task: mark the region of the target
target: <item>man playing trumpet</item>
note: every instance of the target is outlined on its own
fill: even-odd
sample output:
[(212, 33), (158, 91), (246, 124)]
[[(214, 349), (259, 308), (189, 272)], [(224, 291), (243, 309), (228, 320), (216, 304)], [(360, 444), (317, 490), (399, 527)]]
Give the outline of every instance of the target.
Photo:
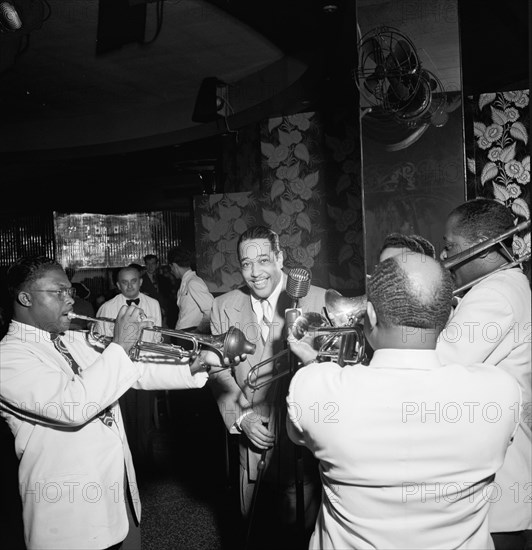
[(220, 365), (220, 358), (213, 352), (203, 352), (189, 364), (154, 364), (132, 361), (128, 354), (147, 322), (141, 320), (142, 310), (132, 304), (121, 307), (115, 322), (112, 343), (102, 351), (91, 346), (83, 333), (69, 330), (73, 301), (71, 284), (60, 264), (43, 257), (27, 257), (19, 260), (9, 268), (7, 279), (13, 302), (13, 317), (7, 334), (0, 343), (0, 413), (5, 418), (15, 437), (15, 447), (19, 461), (19, 485), (22, 502), (25, 541), (28, 549), (79, 550), (118, 548), (127, 540), (122, 548), (140, 548), (140, 533), (137, 527), (140, 520), (141, 506), (135, 479), (135, 473), (117, 399), (130, 388), (149, 390), (200, 388), (206, 383), (208, 365)]

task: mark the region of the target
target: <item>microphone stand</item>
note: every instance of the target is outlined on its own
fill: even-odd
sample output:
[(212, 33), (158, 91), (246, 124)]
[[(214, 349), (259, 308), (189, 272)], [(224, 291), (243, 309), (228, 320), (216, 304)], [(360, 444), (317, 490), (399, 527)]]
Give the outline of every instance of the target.
[[(296, 495), (296, 524), (300, 541), (304, 541), (305, 533), (304, 479), (303, 447), (299, 445), (293, 444), (294, 448), (295, 481)], [(285, 314), (287, 333), (290, 334), (291, 326), (295, 320), (301, 313), (298, 307), (298, 301), (296, 298), (292, 309), (286, 310)], [(296, 372), (298, 363), (297, 358), (294, 353), (289, 351), (288, 355), (289, 367), (289, 379), (291, 379)]]
[[(255, 481), (255, 485), (253, 491), (252, 498), (248, 515), (249, 518), (248, 523), (246, 537), (245, 549), (251, 549), (251, 537), (253, 530), (252, 528), (258, 494), (264, 473), (266, 464), (266, 459), (267, 453), (269, 449), (264, 449), (261, 454), (261, 456), (257, 465), (257, 477)], [(263, 424), (267, 427), (268, 423)]]

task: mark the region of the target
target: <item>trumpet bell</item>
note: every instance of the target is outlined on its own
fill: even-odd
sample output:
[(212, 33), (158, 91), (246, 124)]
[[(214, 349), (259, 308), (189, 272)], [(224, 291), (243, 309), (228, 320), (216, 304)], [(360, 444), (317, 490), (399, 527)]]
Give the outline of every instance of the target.
[(344, 297), (337, 291), (333, 289), (327, 289), (325, 295), (325, 308), (328, 316), (333, 326), (337, 327), (352, 326), (360, 322), (365, 314), (367, 306), (367, 298), (365, 294), (357, 297)]
[(243, 333), (237, 328), (233, 326), (229, 328), (228, 332), (219, 336), (223, 341), (221, 350), (222, 352), (222, 362), (225, 357), (229, 358), (230, 362), (234, 362), (235, 358), (244, 354), (250, 355), (255, 353), (256, 349), (256, 345), (246, 339)]

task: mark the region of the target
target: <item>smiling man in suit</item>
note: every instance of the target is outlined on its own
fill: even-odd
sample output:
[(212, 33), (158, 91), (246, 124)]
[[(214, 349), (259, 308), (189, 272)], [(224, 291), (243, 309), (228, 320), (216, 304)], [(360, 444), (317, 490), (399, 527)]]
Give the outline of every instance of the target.
[[(286, 292), (287, 276), (283, 271), (283, 254), (279, 244), (279, 236), (267, 227), (254, 225), (243, 233), (238, 242), (238, 258), (245, 285), (218, 297), (214, 300), (211, 317), (212, 334), (222, 334), (232, 326), (238, 327), (257, 348), (255, 353), (231, 371), (227, 369), (211, 376), (211, 385), (225, 424), (230, 434), (239, 434), (240, 464), (240, 503), (243, 517), (248, 519), (257, 479), (257, 467), (262, 455), (265, 460), (264, 473), (260, 483), (257, 502), (268, 503), (265, 508), (282, 516), (270, 520), (293, 526), (295, 519), (295, 488), (293, 454), (294, 450), (287, 438), (283, 420), (286, 409), (284, 402), (288, 385), (288, 376), (254, 391), (247, 382), (248, 373), (257, 364), (271, 358), (286, 347), (285, 311), (293, 306), (293, 299)], [(314, 491), (317, 470), (315, 461), (309, 453), (305, 458), (305, 518), (310, 526), (314, 522), (317, 506)], [(310, 285), (309, 292), (297, 303), (304, 313), (321, 311), (325, 304), (325, 289)], [(289, 357), (285, 354), (279, 360), (269, 362), (260, 368), (253, 382), (265, 381), (275, 374), (289, 369)], [(268, 523), (268, 514), (256, 513), (256, 517)]]

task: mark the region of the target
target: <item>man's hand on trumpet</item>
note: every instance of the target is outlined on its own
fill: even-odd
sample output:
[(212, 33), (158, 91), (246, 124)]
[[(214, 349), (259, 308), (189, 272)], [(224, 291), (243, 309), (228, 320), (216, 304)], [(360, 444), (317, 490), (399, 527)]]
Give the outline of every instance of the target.
[(193, 375), (199, 372), (210, 372), (211, 369), (216, 367), (221, 368), (234, 367), (247, 358), (247, 354), (243, 354), (235, 357), (232, 361), (228, 358), (224, 358), (223, 365), (219, 355), (212, 351), (208, 350), (202, 350), (190, 365), (191, 374)]
[(287, 340), (289, 346), (290, 352), (294, 353), (299, 359), (303, 365), (306, 365), (315, 362), (318, 355), (318, 351), (311, 345), (312, 338), (309, 339), (309, 334), (302, 339), (297, 339), (290, 330)]
[(153, 321), (149, 320), (142, 309), (132, 304), (130, 306), (122, 305), (114, 324), (113, 342), (123, 347), (127, 355), (140, 338), (143, 329), (153, 326)]

